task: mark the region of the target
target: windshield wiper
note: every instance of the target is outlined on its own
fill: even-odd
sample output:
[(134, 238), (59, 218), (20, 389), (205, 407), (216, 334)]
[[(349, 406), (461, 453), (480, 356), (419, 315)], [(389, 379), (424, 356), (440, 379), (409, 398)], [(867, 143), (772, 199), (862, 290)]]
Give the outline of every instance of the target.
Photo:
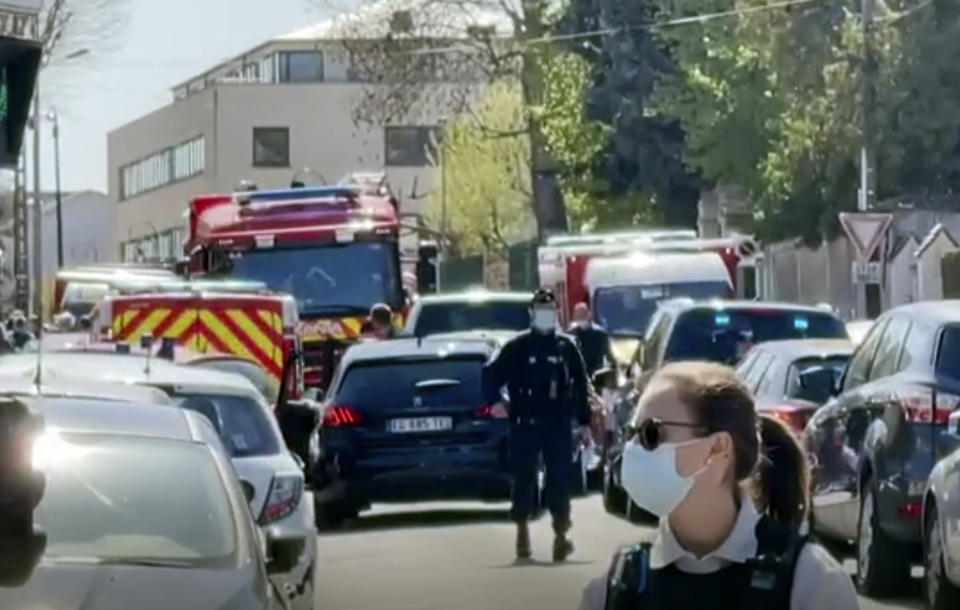
[(96, 562), (99, 565), (117, 565), (121, 566), (125, 565), (147, 567), (187, 568), (192, 568), (195, 564), (185, 560), (154, 558), (134, 558), (113, 557), (109, 558), (98, 558)]

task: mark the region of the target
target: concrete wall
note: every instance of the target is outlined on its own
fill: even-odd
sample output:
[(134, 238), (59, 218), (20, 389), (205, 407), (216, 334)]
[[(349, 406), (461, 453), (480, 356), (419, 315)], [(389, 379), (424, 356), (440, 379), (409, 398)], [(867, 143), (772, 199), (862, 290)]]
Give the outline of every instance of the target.
[[(108, 186), (110, 200), (115, 206), (115, 223), (113, 250), (118, 257), (121, 243), (130, 239), (148, 236), (184, 225), (183, 213), (190, 198), (199, 193), (211, 191), (216, 173), (216, 138), (213, 119), (218, 96), (214, 90), (207, 90), (162, 108), (108, 134)], [(120, 190), (121, 167), (200, 135), (205, 136), (205, 172), (123, 200)]]
[(830, 303), (845, 316), (852, 316), (856, 297), (851, 282), (851, 269), (852, 253), (847, 238), (841, 237), (831, 242), (825, 242), (815, 249), (810, 249), (793, 240), (769, 245), (762, 249), (763, 257), (760, 265), (766, 291), (763, 297), (767, 300), (794, 302), (809, 304)]
[(911, 237), (894, 258), (888, 262), (887, 271), (887, 288), (885, 292), (885, 305), (888, 309), (918, 300), (917, 286), (914, 285), (917, 274), (916, 261), (914, 254), (920, 244)]

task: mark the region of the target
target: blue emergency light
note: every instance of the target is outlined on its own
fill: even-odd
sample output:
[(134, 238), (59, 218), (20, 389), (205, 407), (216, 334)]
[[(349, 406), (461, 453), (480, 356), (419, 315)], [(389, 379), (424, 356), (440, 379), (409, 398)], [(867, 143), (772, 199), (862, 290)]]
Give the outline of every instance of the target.
[(715, 316), (715, 324), (718, 326), (728, 326), (731, 320), (729, 314), (723, 313), (717, 313)]
[(809, 322), (807, 318), (800, 317), (796, 317), (794, 320), (794, 327), (796, 330), (800, 330), (804, 331), (808, 330), (809, 326)]
[(321, 187), (317, 187), (286, 189), (268, 190), (256, 191), (249, 194), (249, 200), (252, 202), (263, 201), (286, 201), (306, 199), (331, 198), (352, 198), (356, 196), (356, 189), (342, 186), (325, 186)]

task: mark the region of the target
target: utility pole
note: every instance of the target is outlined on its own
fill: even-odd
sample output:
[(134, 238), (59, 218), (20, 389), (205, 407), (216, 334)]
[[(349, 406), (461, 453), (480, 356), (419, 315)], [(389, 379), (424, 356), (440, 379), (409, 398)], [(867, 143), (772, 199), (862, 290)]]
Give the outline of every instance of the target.
[(27, 235), (29, 223), (28, 218), (26, 176), (26, 162), (25, 155), (22, 150), (19, 156), (16, 174), (14, 198), (14, 260), (13, 264), (15, 288), (15, 308), (25, 312), (30, 309), (30, 283), (28, 247), (29, 239)]
[(52, 124), (54, 145), (55, 147), (55, 179), (56, 213), (57, 260), (57, 270), (62, 269), (64, 265), (63, 238), (62, 201), (60, 157), (60, 131), (59, 116), (55, 108), (51, 108), (48, 117)]
[(33, 189), (34, 193), (33, 202), (33, 281), (34, 287), (33, 312), (36, 316), (39, 324), (38, 333), (42, 332), (43, 302), (43, 293), (42, 236), (43, 232), (42, 228), (43, 220), (40, 163), (41, 120), (39, 88), (39, 76), (38, 74), (33, 104)]
[(858, 205), (858, 211), (865, 211), (875, 208), (877, 193), (874, 113), (876, 94), (875, 79), (877, 66), (874, 50), (875, 0), (861, 0), (861, 10), (864, 44), (861, 72), (861, 84), (863, 123), (862, 143), (860, 163), (861, 175), (861, 184)]
[(439, 147), (441, 170), (441, 220), (439, 246), (439, 259), (437, 263), (437, 292), (441, 292), (441, 287), (445, 278), (443, 278), (443, 266), (446, 260), (448, 229), (447, 173), (446, 137), (445, 136), (448, 121), (445, 117), (438, 120), (438, 125), (440, 132), (440, 138)]

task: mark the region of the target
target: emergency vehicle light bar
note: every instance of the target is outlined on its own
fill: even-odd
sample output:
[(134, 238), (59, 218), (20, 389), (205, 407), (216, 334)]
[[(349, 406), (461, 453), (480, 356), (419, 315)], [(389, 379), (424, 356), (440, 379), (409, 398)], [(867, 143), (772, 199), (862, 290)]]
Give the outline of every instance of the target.
[(242, 194), (251, 202), (266, 201), (289, 201), (324, 198), (345, 198), (354, 199), (357, 195), (356, 187), (334, 186), (325, 186), (323, 187), (310, 187), (290, 189), (266, 190)]

